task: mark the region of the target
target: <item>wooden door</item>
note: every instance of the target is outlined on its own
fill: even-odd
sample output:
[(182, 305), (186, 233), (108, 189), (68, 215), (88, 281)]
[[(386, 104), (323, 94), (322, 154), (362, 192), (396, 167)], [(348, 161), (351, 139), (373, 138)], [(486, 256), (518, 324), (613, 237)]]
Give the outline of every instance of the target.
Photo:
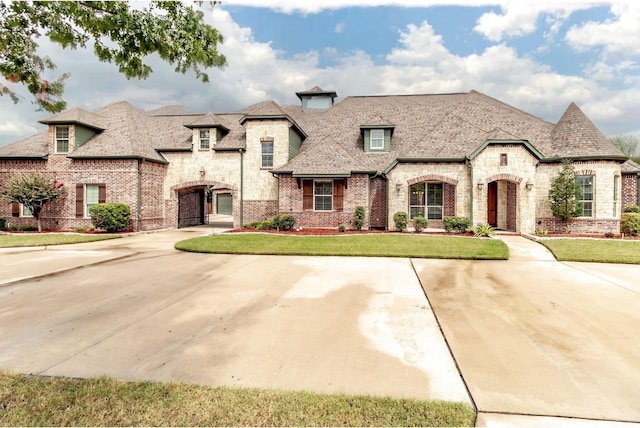
[(487, 222), (493, 227), (497, 227), (497, 180), (492, 182), (488, 183), (487, 196)]

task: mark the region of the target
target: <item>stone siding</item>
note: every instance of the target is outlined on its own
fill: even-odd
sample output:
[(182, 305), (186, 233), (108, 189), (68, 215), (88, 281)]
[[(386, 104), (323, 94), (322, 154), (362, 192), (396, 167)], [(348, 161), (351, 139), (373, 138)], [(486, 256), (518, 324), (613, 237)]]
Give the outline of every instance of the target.
[[(409, 214), (409, 185), (425, 181), (445, 182), (443, 199), (445, 216), (454, 216), (469, 217), (470, 170), (464, 163), (400, 163), (387, 176), (389, 184), (387, 227), (391, 230), (395, 229), (393, 218), (395, 213), (401, 211)], [(428, 227), (443, 227), (442, 221), (430, 220)]]

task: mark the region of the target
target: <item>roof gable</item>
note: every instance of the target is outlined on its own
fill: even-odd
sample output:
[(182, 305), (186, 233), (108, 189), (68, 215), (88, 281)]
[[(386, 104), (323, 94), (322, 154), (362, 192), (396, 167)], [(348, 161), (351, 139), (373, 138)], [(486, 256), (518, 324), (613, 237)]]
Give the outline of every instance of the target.
[(107, 127), (104, 119), (101, 115), (89, 112), (80, 108), (76, 107), (44, 120), (38, 121), (43, 124), (79, 124), (102, 131)]

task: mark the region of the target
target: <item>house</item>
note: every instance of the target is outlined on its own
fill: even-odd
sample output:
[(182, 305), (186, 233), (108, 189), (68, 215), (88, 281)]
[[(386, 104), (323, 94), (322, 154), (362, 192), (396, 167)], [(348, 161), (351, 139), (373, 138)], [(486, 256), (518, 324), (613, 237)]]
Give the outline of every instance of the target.
[[(146, 112), (126, 102), (113, 103), (91, 112), (75, 108), (41, 121), (49, 129), (34, 136), (0, 148), (0, 181), (17, 172), (38, 171), (49, 173), (69, 188), (66, 199), (50, 204), (41, 216), (44, 229), (68, 229), (91, 226), (87, 208), (99, 202), (123, 202), (131, 206), (134, 231), (204, 224), (210, 211), (232, 215), (235, 227), (280, 213), (293, 215), (300, 227), (350, 227), (356, 206), (365, 207), (365, 228), (394, 229), (393, 214), (402, 211), (429, 219), (429, 227), (441, 228), (445, 216), (469, 217), (473, 224), (488, 223), (499, 229), (531, 233), (538, 229), (564, 230), (562, 223), (552, 216), (548, 200), (551, 182), (561, 169), (561, 159), (572, 159), (583, 191), (583, 216), (571, 222), (575, 232), (619, 232), (622, 206), (638, 196), (638, 165), (630, 164), (573, 102), (555, 124), (477, 92), (425, 95), (352, 96), (336, 103), (337, 93), (316, 87), (297, 93), (300, 105), (282, 106), (267, 100), (234, 113), (196, 114), (178, 105)], [(0, 216), (8, 217), (11, 224), (34, 223), (19, 207), (0, 202)]]

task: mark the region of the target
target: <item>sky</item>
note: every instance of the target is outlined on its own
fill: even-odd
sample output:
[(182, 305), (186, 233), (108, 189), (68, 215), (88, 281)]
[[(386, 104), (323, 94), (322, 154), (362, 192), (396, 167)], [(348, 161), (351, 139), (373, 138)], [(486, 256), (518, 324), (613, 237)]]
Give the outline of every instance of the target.
[[(65, 98), (69, 108), (78, 107), (91, 111), (113, 102), (125, 100), (145, 110), (172, 104), (181, 104), (198, 113), (235, 111), (251, 104), (271, 99), (282, 105), (300, 103), (295, 93), (317, 86), (338, 93), (337, 103), (348, 96), (361, 95), (456, 93), (476, 90), (555, 124), (571, 102), (575, 102), (606, 136), (640, 133), (640, 2), (631, 0), (621, 2), (550, 0), (525, 1), (439, 0), (226, 0), (214, 7), (205, 1), (201, 6), (206, 22), (218, 29), (225, 39), (219, 49), (227, 58), (228, 66), (221, 70), (209, 69), (210, 83), (198, 81), (193, 72), (175, 73), (173, 67), (152, 56), (148, 60), (154, 71), (147, 80), (127, 80), (113, 64), (98, 62), (91, 49), (64, 50), (43, 37), (38, 40), (40, 52), (51, 57), (58, 67), (50, 78), (68, 71), (72, 75), (66, 82)], [(0, 96), (0, 147), (46, 129), (37, 122), (53, 115), (38, 110), (25, 89), (12, 85), (22, 98), (16, 105), (6, 96)]]

